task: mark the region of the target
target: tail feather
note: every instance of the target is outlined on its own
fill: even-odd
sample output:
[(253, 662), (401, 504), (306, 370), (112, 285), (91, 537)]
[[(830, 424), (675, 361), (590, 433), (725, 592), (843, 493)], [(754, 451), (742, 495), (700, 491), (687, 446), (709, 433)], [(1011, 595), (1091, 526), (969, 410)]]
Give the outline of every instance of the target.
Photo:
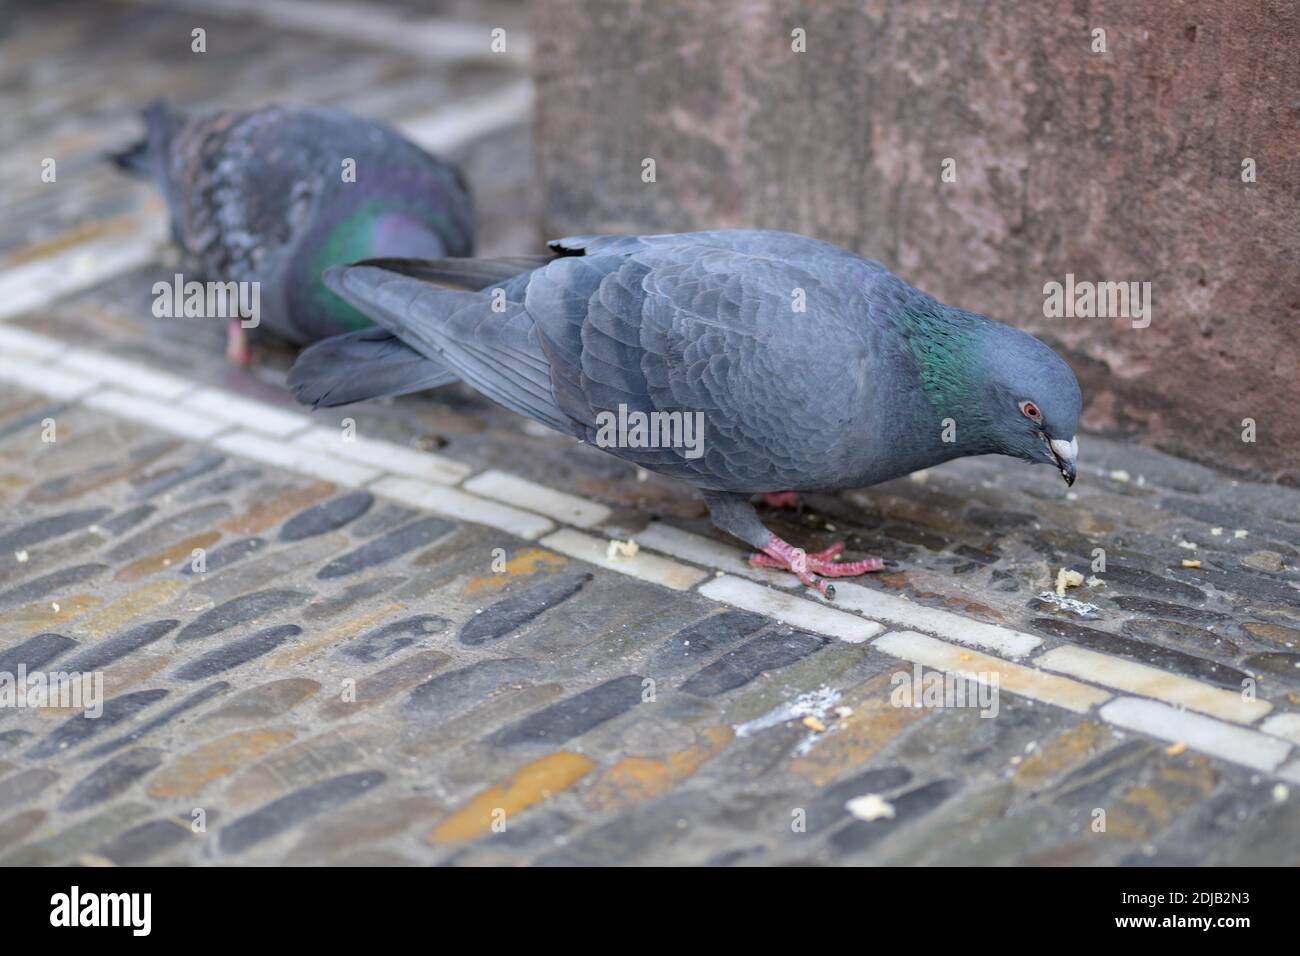
[(486, 290), (470, 291), (446, 288), (392, 269), (361, 263), (349, 266), (333, 266), (321, 276), (326, 286), (419, 352), (452, 369), (459, 379), (502, 406), (566, 433), (573, 433), (576, 424), (556, 402), (549, 363), (539, 340), (535, 326), (522, 301), (507, 299), (500, 310)]
[(396, 396), (431, 389), (456, 381), (458, 377), (448, 367), (413, 350), (394, 335), (381, 328), (368, 328), (326, 339), (313, 345), (302, 352), (289, 373), (287, 381), (301, 403), (313, 406), (333, 407), (371, 399)]
[(165, 156), (173, 136), (182, 119), (164, 100), (156, 100), (148, 105), (142, 112), (146, 130), (143, 138), (122, 149), (106, 154), (106, 158), (122, 170), (131, 174), (146, 177), (153, 177), (162, 166), (161, 159)]
[(149, 143), (147, 138), (143, 138), (123, 149), (107, 153), (106, 158), (123, 171), (137, 176), (146, 177), (150, 176)]

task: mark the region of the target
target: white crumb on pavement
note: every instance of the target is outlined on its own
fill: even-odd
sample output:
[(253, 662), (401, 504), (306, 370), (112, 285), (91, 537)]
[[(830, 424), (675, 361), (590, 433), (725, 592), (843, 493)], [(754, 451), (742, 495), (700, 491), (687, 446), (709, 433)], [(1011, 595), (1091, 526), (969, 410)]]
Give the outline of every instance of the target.
[(878, 794), (867, 794), (852, 799), (846, 802), (845, 807), (848, 812), (858, 819), (869, 822), (881, 819), (893, 819), (895, 815), (895, 807)]

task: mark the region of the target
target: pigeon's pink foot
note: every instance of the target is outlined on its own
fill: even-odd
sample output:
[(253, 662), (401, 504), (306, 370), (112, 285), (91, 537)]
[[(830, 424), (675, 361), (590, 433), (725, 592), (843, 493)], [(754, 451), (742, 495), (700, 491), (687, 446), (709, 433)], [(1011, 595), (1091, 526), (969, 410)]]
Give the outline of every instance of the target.
[(874, 558), (840, 564), (836, 559), (846, 546), (841, 542), (834, 544), (822, 551), (809, 554), (774, 535), (764, 551), (749, 557), (752, 566), (788, 570), (797, 575), (803, 585), (815, 588), (829, 599), (834, 596), (834, 586), (817, 578), (816, 574), (832, 577), (846, 577), (881, 571), (887, 567), (886, 561)]
[(240, 320), (232, 318), (227, 325), (227, 338), (226, 357), (232, 363), (242, 368), (247, 368), (252, 362), (252, 353), (247, 336)]
[(786, 508), (795, 509), (799, 508), (800, 504), (798, 493), (794, 491), (787, 491), (776, 493), (764, 493), (760, 496), (764, 503), (770, 507), (775, 508)]

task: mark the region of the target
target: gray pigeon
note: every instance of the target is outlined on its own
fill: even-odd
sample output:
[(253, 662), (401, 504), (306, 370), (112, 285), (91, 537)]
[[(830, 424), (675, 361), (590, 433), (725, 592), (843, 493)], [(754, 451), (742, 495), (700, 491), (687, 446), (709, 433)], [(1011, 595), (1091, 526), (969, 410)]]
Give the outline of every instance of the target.
[[(120, 168), (154, 179), (167, 201), (174, 238), (206, 281), (259, 281), (261, 326), (298, 345), (370, 325), (365, 316), (330, 292), (319, 279), (328, 266), (378, 256), (440, 257), (472, 255), (473, 208), (460, 171), (423, 151), (388, 127), (331, 109), (293, 109), (275, 106), (248, 112), (222, 111), (187, 119), (159, 101), (145, 109), (146, 138), (111, 157)], [(229, 358), (246, 365), (251, 354), (238, 320), (230, 322)]]
[[(651, 470), (700, 487), (716, 525), (760, 551), (755, 564), (785, 568), (829, 596), (834, 591), (815, 575), (848, 576), (882, 569), (880, 559), (839, 562), (840, 545), (809, 555), (766, 530), (749, 501), (751, 494), (867, 486), (963, 456), (995, 453), (1055, 466), (1069, 484), (1075, 476), (1081, 393), (1073, 372), (1048, 346), (1022, 331), (934, 300), (872, 261), (820, 241), (777, 231), (718, 231), (658, 236), (580, 236), (550, 243), (555, 258), (496, 260), (380, 260), (333, 268), (324, 275), (327, 285), (373, 318), (379, 327), (325, 341), (303, 352), (288, 381), (304, 404), (331, 405), (428, 388), (459, 378), (505, 407)], [(694, 417), (702, 424), (702, 441), (648, 441), (635, 425), (637, 411), (651, 419), (651, 436), (690, 438), (683, 423)]]

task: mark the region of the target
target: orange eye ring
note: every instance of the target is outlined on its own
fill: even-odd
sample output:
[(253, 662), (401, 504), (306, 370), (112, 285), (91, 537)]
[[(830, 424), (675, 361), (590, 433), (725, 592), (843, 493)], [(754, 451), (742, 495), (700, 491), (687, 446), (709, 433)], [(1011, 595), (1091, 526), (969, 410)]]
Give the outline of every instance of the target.
[(1021, 401), (1019, 406), (1023, 414), (1028, 418), (1037, 423), (1041, 423), (1042, 419), (1042, 413), (1032, 401)]

